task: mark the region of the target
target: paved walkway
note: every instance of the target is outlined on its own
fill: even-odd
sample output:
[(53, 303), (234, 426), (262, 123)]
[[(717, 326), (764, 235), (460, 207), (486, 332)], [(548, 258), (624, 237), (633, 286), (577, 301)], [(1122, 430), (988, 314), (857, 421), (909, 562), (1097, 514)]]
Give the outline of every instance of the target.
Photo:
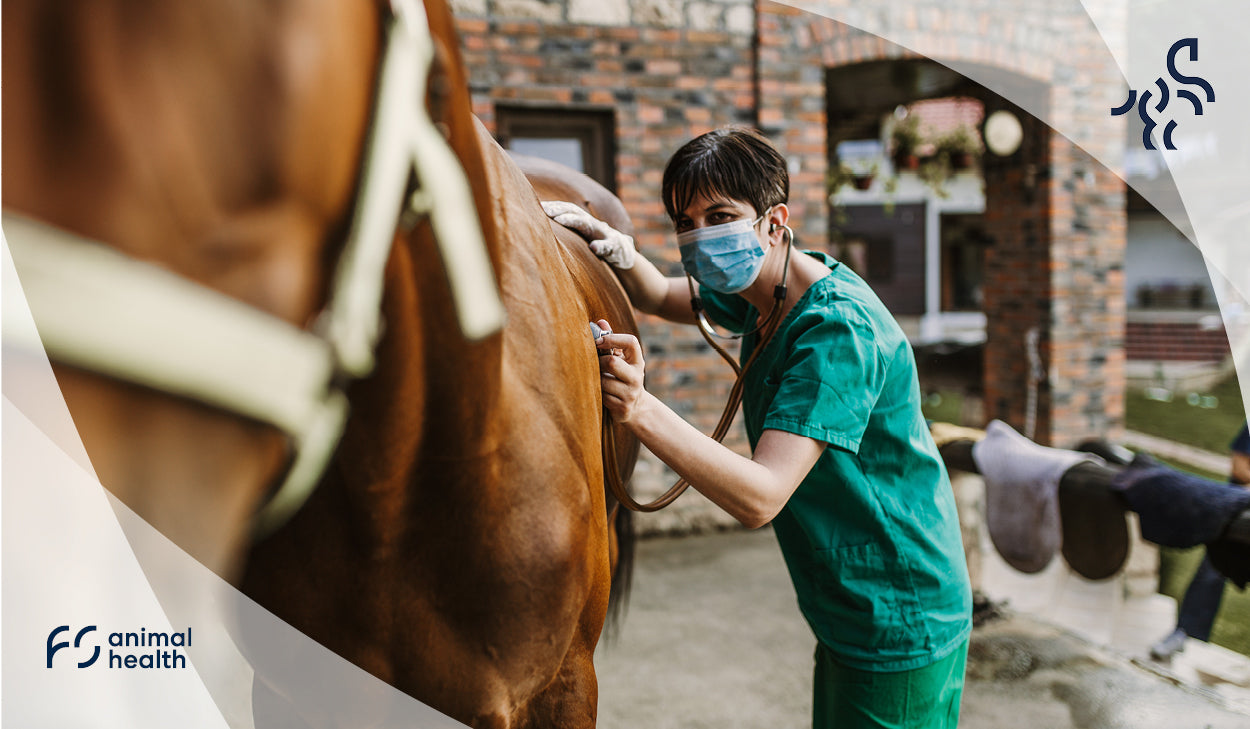
[(1126, 431), (1121, 441), (1123, 445), (1139, 450), (1143, 450), (1161, 457), (1200, 468), (1216, 474), (1226, 474), (1230, 472), (1231, 460), (1229, 455), (1212, 452), (1136, 431)]
[[(602, 643), (596, 659), (600, 680), (600, 728), (605, 729), (673, 729), (722, 728), (799, 729), (809, 726), (813, 638), (801, 617), (773, 534), (767, 530), (642, 541), (629, 611), (619, 635)], [(1243, 701), (1246, 690), (1222, 680), (1206, 684), (1197, 668), (1185, 676), (1182, 662), (1168, 670), (1133, 657), (1170, 625), (1175, 613), (1169, 602), (1151, 601), (1139, 623), (1130, 623), (1122, 603), (1117, 609), (1106, 588), (1119, 582), (1089, 583), (1056, 567), (1023, 580), (1007, 582), (990, 557), (982, 580), (995, 598), (1009, 600), (1017, 614), (974, 630), (963, 710), (962, 729), (1247, 729), (1250, 725), (1250, 702)], [(1233, 676), (1245, 660), (1220, 667), (1215, 659), (1198, 660), (1212, 647), (1191, 642), (1184, 659)], [(1046, 617), (1018, 614), (1048, 603), (1060, 605)], [(1098, 620), (1100, 612), (1110, 608), (1124, 620)], [(1081, 634), (1061, 624), (1074, 621), (1089, 631)]]

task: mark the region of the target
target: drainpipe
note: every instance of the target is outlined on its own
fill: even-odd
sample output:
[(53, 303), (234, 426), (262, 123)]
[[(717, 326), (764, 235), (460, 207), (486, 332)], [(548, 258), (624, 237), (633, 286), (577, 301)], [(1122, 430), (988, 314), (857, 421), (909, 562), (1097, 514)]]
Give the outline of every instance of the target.
[(753, 32), (751, 44), (752, 84), (752, 122), (754, 128), (760, 129), (761, 84), (760, 71), (760, 44), (761, 8), (762, 0), (753, 0)]
[(942, 333), (940, 288), (941, 284), (940, 235), (940, 210), (934, 199), (930, 196), (925, 203), (925, 311), (921, 320), (920, 335), (921, 341), (929, 342), (939, 339)]

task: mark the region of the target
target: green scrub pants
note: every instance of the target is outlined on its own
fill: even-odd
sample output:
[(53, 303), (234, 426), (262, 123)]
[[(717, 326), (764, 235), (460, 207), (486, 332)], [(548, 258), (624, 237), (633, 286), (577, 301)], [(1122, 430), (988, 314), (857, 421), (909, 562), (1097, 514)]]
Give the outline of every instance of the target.
[(873, 672), (843, 666), (822, 644), (817, 644), (814, 682), (813, 729), (955, 729), (958, 724), (968, 645), (966, 640), (958, 649), (935, 663), (917, 669), (893, 672)]

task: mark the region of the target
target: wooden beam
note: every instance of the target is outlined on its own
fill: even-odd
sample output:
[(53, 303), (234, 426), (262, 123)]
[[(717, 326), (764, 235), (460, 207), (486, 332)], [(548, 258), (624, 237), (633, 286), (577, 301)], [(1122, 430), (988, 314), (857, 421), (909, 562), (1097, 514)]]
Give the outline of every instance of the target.
[[(1114, 494), (1128, 512), (1129, 508), (1118, 492), (1111, 488), (1111, 484), (1116, 475), (1124, 469), (1120, 466), (1086, 461), (1075, 465), (1065, 472), (1059, 484), (1061, 500), (1066, 492), (1079, 492), (1096, 491), (1109, 494)], [(975, 440), (959, 439), (944, 444), (939, 450), (947, 468), (973, 473), (980, 473), (972, 453)], [(1217, 541), (1225, 540), (1243, 545), (1250, 545), (1250, 508), (1236, 516)]]

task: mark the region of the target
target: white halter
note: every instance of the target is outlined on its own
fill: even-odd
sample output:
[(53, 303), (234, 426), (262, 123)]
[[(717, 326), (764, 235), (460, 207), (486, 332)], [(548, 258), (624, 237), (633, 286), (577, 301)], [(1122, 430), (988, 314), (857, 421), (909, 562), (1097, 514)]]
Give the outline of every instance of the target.
[[(383, 272), (400, 219), (428, 216), (446, 268), (462, 331), (470, 340), (489, 336), (502, 326), (504, 313), (471, 192), (462, 167), (426, 113), (424, 102), (433, 49), (427, 17), (420, 0), (392, 0), (371, 128), (362, 163), (361, 182), (350, 230), (332, 281), (328, 304), (309, 331), (155, 266), (126, 256), (109, 247), (6, 210), (3, 216), (4, 232), (43, 344), (50, 359), (208, 404), (277, 427), (290, 436), (295, 454), (283, 483), (257, 517), (257, 530), (266, 533), (283, 524), (309, 497), (337, 445), (347, 414), (346, 383), (368, 375), (374, 367), (374, 351), (380, 335)], [(5, 346), (39, 347), (39, 343), (12, 342), (7, 331)]]

